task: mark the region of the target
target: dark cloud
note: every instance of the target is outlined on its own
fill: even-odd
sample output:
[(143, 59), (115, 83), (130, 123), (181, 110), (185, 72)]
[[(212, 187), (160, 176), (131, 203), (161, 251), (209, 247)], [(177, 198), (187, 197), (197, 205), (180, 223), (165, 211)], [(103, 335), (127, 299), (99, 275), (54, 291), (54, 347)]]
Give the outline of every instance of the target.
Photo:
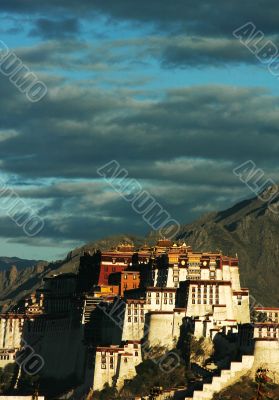
[[(50, 83), (48, 95), (41, 102), (32, 105), (2, 77), (0, 80), (3, 96), (0, 102), (2, 113), (2, 130), (6, 135), (1, 142), (0, 153), (2, 169), (9, 173), (15, 173), (28, 178), (45, 177), (91, 178), (98, 177), (96, 170), (102, 164), (112, 159), (116, 159), (133, 173), (135, 177), (149, 178), (155, 163), (162, 163), (184, 158), (226, 161), (233, 164), (249, 158), (260, 164), (276, 163), (278, 155), (279, 98), (259, 89), (249, 89), (220, 86), (201, 86), (171, 90), (160, 100), (150, 102), (146, 100), (138, 101), (129, 91), (103, 92), (91, 87), (83, 88), (74, 84), (55, 87)], [(160, 176), (169, 175), (161, 171)]]
[(144, 0), (135, 3), (128, 0), (85, 0), (81, 2), (77, 2), (74, 0), (60, 1), (50, 0), (46, 3), (41, 0), (32, 0), (24, 2), (20, 0), (2, 0), (0, 6), (0, 10), (17, 13), (31, 13), (35, 14), (39, 12), (51, 15), (62, 11), (67, 14), (81, 15), (82, 16), (99, 13), (103, 13), (117, 19), (139, 21), (155, 24), (162, 25), (166, 28), (173, 28), (174, 23), (177, 29), (178, 23), (182, 28), (186, 29), (190, 32), (197, 34), (214, 34), (218, 35), (222, 34), (231, 35), (232, 30), (248, 21), (254, 22), (259, 28), (270, 34), (278, 32), (279, 3), (275, 0), (248, 0), (244, 2), (240, 0), (232, 2), (224, 2), (223, 0), (205, 1), (194, 2), (190, 0), (175, 0), (171, 2), (167, 0)]
[[(78, 38), (81, 19), (95, 25), (102, 14), (108, 17), (108, 24), (113, 27), (113, 21), (119, 20), (128, 21), (136, 21), (153, 26), (152, 35), (156, 33), (157, 37), (149, 36), (137, 41), (130, 40), (130, 53), (135, 53), (133, 62), (145, 62), (150, 55), (159, 59), (164, 67), (189, 67), (213, 65), (218, 67), (228, 64), (242, 63), (255, 64), (260, 63), (233, 35), (234, 30), (249, 21), (253, 23), (257, 30), (262, 30), (265, 36), (264, 42), (271, 39), (278, 48), (278, 28), (279, 4), (274, 0), (269, 0), (265, 3), (261, 0), (243, 2), (239, 0), (233, 2), (226, 2), (219, 0), (194, 3), (188, 0), (176, 0), (172, 2), (165, 0), (148, 2), (144, 0), (135, 4), (127, 0), (96, 0), (92, 1), (86, 0), (81, 3), (74, 1), (62, 1), (58, 3), (52, 0), (46, 4), (40, 1), (31, 0), (27, 2), (15, 1), (8, 2), (4, 1), (0, 3), (0, 11), (17, 14), (32, 14), (30, 21), (34, 24), (30, 35), (37, 35), (47, 39), (61, 39)], [(123, 62), (127, 59), (127, 53), (117, 54), (113, 52), (113, 43), (104, 43), (99, 49), (94, 46), (83, 57), (73, 56), (76, 49), (72, 49), (73, 54), (69, 54), (69, 47), (64, 51), (60, 43), (61, 53), (57, 52), (52, 54), (46, 50), (44, 54), (38, 49), (33, 49), (33, 61), (35, 56), (39, 57), (37, 63), (46, 62), (45, 66), (53, 65), (70, 68), (75, 68), (79, 64), (80, 69), (103, 69), (111, 65)], [(64, 15), (60, 20), (56, 15)], [(63, 58), (67, 51), (67, 57)]]
[(65, 19), (53, 20), (46, 18), (39, 18), (35, 23), (35, 27), (30, 31), (30, 36), (40, 36), (45, 39), (51, 39), (66, 38), (75, 35), (79, 33), (79, 21), (75, 18), (69, 18)]

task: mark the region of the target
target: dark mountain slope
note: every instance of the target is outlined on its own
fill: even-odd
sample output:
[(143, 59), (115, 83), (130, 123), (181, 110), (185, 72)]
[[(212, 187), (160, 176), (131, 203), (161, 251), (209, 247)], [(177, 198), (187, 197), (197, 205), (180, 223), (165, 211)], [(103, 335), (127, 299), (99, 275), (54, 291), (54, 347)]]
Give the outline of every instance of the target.
[[(279, 214), (272, 213), (267, 203), (257, 198), (253, 198), (242, 202), (225, 211), (210, 214), (191, 224), (182, 226), (181, 231), (178, 237), (192, 245), (194, 249), (201, 250), (222, 250), (224, 254), (233, 256), (237, 254), (240, 261), (240, 270), (242, 285), (250, 288), (252, 294), (258, 301), (264, 305), (270, 305), (279, 306), (279, 295), (278, 291), (279, 281)], [(262, 196), (268, 195), (268, 190)]]
[[(205, 215), (194, 223), (183, 225), (177, 239), (183, 239), (196, 250), (211, 251), (220, 250), (225, 254), (233, 256), (238, 255), (240, 262), (240, 270), (242, 285), (250, 288), (252, 294), (260, 304), (267, 305), (279, 306), (279, 296), (278, 292), (279, 280), (279, 214), (274, 214), (266, 203), (255, 197), (241, 202), (226, 210)], [(146, 238), (124, 235), (113, 236), (86, 244), (70, 252), (65, 259), (52, 263), (13, 259), (13, 263), (6, 259), (7, 268), (3, 265), (5, 258), (0, 258), (0, 306), (4, 304), (6, 308), (40, 286), (44, 277), (54, 273), (77, 272), (79, 264), (79, 259), (85, 250), (93, 251), (95, 249), (109, 249), (124, 241), (133, 242), (137, 248), (145, 243), (154, 244), (157, 238), (154, 233)]]

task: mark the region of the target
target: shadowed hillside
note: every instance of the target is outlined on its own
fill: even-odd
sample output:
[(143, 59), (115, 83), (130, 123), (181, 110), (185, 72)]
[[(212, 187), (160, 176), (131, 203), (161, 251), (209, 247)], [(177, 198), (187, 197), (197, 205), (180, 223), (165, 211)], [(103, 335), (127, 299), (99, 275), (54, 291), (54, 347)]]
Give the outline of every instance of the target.
[[(239, 255), (242, 285), (249, 288), (258, 302), (264, 305), (279, 306), (278, 288), (279, 280), (279, 216), (270, 211), (266, 203), (256, 198), (243, 201), (224, 211), (208, 214), (193, 223), (182, 226), (177, 238), (185, 241), (198, 251), (209, 251), (220, 250), (225, 254), (232, 256)], [(146, 238), (129, 235), (119, 235), (88, 243), (70, 252), (64, 260), (48, 263), (43, 261), (25, 260), (4, 257), (0, 258), (0, 303), (7, 308), (41, 285), (44, 277), (53, 273), (77, 272), (80, 258), (84, 251), (92, 251), (96, 249), (109, 249), (116, 246), (121, 241), (133, 242), (137, 248), (146, 243), (151, 245), (156, 242), (156, 234), (152, 233)]]

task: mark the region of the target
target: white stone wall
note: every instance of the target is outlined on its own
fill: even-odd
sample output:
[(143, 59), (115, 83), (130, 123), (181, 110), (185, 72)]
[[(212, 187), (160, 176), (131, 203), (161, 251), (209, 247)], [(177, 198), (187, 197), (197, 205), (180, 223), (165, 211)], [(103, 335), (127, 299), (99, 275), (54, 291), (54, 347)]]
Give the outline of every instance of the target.
[(140, 340), (144, 337), (145, 316), (148, 311), (151, 308), (147, 306), (147, 304), (140, 301), (128, 301), (125, 308), (124, 321), (123, 326), (122, 337), (122, 341), (133, 340)]
[(138, 350), (136, 351), (130, 348), (126, 348), (126, 352), (122, 354), (122, 353), (119, 354), (118, 361), (118, 368), (117, 381), (116, 386), (119, 391), (122, 388), (124, 384), (126, 379), (133, 379), (136, 375), (136, 366), (142, 362), (141, 352)]
[(172, 349), (174, 346), (174, 312), (169, 312), (151, 311), (147, 316), (147, 339), (150, 347), (159, 346), (165, 347), (168, 349)]
[(230, 284), (220, 284), (213, 282), (207, 281), (206, 283), (198, 281), (190, 283), (189, 292), (187, 306), (187, 316), (203, 316), (207, 314), (213, 314), (213, 305), (226, 305), (226, 319), (234, 319), (232, 303), (232, 295), (231, 288)]
[(241, 288), (240, 283), (239, 268), (236, 266), (230, 266), (230, 273), (232, 285), (232, 289), (236, 291), (239, 291)]
[(118, 349), (100, 349), (98, 348), (96, 352), (95, 364), (94, 377), (93, 389), (98, 391), (103, 389), (103, 388), (106, 383), (112, 387), (113, 379), (116, 375), (118, 364)]
[(176, 296), (176, 289), (172, 288), (164, 288), (160, 289), (156, 288), (157, 289), (149, 288), (147, 290), (146, 296), (146, 300), (147, 306), (150, 310), (155, 311), (171, 311), (175, 308)]
[(270, 323), (260, 323), (254, 325), (254, 338), (258, 339), (262, 338), (267, 339), (275, 339), (279, 340), (279, 325)]
[(131, 379), (136, 375), (136, 371), (135, 367), (142, 362), (141, 349), (140, 344), (135, 342), (128, 342), (122, 347), (114, 346), (97, 348), (95, 361), (93, 391), (102, 390), (105, 384), (111, 385), (115, 384), (119, 390), (123, 386), (125, 379)]
[(250, 323), (250, 309), (249, 292), (242, 292), (240, 291), (233, 294), (233, 309), (234, 317), (237, 321), (238, 323), (242, 323), (242, 324), (246, 323)]
[(20, 348), (20, 346), (22, 335), (22, 327), (25, 319), (14, 316), (7, 316), (5, 317), (1, 317), (0, 320), (0, 349), (11, 349)]
[(255, 359), (253, 367), (252, 374), (254, 375), (256, 370), (259, 368), (267, 368), (271, 373), (274, 372), (278, 373), (274, 377), (279, 384), (278, 376), (279, 368), (279, 344), (278, 340), (273, 340), (257, 339), (255, 343), (254, 355)]
[(4, 368), (6, 365), (10, 364), (14, 364), (15, 362), (15, 360), (16, 350), (12, 351), (10, 349), (9, 353), (8, 351), (0, 351), (0, 368)]

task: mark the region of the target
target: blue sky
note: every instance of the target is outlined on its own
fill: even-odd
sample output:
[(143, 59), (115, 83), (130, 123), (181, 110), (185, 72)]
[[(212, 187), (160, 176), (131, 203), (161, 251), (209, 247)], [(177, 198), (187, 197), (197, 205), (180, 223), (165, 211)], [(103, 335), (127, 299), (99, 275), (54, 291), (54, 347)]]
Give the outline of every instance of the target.
[(48, 7), (39, 1), (22, 2), (14, 0), (0, 4), (1, 22), (0, 38), (47, 87), (48, 94), (37, 103), (32, 103), (0, 72), (0, 85), (2, 93), (0, 137), (1, 178), (45, 223), (44, 229), (34, 237), (28, 237), (9, 217), (0, 202), (0, 229), (1, 255), (51, 260), (64, 257), (67, 252), (77, 246), (112, 234), (122, 233), (144, 235), (151, 229), (112, 188), (98, 176), (97, 169), (114, 158), (176, 219), (182, 223), (190, 222), (207, 212), (221, 210), (252, 194), (231, 172), (237, 165), (250, 159), (265, 172), (266, 177), (277, 181), (279, 82), (257, 58), (232, 35), (233, 30), (250, 20), (265, 34), (264, 42), (271, 39), (275, 46), (279, 43), (276, 16), (279, 11), (278, 3), (268, 1), (264, 9), (260, 0), (243, 4), (239, 0), (229, 6), (220, 1), (194, 4), (190, 2), (142, 1), (132, 6), (128, 0), (110, 1), (84, 1), (79, 8), (76, 1), (49, 2)]

